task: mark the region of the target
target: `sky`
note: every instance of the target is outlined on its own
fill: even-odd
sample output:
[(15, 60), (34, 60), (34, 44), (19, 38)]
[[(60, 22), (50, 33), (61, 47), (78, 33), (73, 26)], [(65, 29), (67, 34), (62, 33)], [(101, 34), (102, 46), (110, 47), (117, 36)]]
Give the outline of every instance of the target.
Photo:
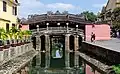
[(20, 5), (19, 8), (19, 14), (18, 14), (20, 18), (27, 18), (28, 15), (35, 14), (43, 14), (47, 12), (47, 11), (51, 11), (55, 12), (55, 11), (59, 10), (60, 12), (67, 11), (70, 13), (75, 14), (79, 14), (84, 11), (90, 11), (95, 13), (96, 15), (100, 10), (101, 12), (102, 6), (103, 8), (104, 4), (105, 6), (108, 0), (19, 0)]

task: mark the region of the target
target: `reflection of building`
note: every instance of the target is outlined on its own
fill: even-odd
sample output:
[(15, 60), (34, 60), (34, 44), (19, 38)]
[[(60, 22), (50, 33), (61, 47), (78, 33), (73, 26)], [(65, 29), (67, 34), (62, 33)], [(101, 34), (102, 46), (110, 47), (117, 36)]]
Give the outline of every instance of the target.
[(111, 14), (115, 8), (120, 7), (120, 0), (108, 0), (107, 5), (102, 8), (101, 14), (100, 19), (101, 17), (101, 21), (105, 21), (110, 24), (111, 24)]
[(17, 6), (19, 5), (17, 0), (0, 0), (0, 27), (2, 27), (7, 30), (9, 30), (10, 27), (17, 25), (17, 18), (18, 10)]
[(58, 37), (56, 38), (51, 38), (52, 46), (52, 50), (51, 48), (52, 52), (52, 57), (55, 58), (62, 58), (63, 54), (63, 43), (60, 42), (63, 42), (60, 40), (62, 39)]

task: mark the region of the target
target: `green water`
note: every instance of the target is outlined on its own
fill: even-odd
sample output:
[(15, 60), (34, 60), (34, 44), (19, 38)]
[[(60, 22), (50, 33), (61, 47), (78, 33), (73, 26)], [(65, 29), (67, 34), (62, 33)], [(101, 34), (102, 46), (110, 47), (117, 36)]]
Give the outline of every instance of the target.
[(46, 69), (44, 68), (37, 67), (35, 68), (31, 68), (29, 72), (29, 74), (84, 74), (80, 68), (78, 69), (72, 68), (74, 69), (66, 69), (62, 68), (64, 69), (51, 68)]

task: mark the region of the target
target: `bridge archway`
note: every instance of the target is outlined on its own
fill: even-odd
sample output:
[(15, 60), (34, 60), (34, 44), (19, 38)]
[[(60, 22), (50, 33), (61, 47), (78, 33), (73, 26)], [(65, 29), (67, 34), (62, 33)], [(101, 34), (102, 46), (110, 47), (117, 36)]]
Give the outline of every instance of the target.
[(36, 37), (32, 37), (32, 40), (33, 48), (36, 49)]
[(64, 68), (65, 66), (65, 36), (63, 35), (51, 35), (50, 38), (50, 67), (55, 68)]
[[(70, 35), (69, 40), (69, 45), (70, 51), (75, 51), (74, 46), (74, 36), (72, 35)], [(75, 53), (74, 52), (70, 52), (69, 57), (70, 55), (70, 60), (69, 58), (70, 63), (70, 67), (74, 67), (74, 60), (72, 59), (76, 59), (74, 57)]]
[(46, 52), (45, 45), (45, 35), (41, 35), (43, 36), (40, 36), (41, 42), (41, 67), (45, 67), (46, 62), (45, 59), (46, 61), (45, 56), (45, 50)]

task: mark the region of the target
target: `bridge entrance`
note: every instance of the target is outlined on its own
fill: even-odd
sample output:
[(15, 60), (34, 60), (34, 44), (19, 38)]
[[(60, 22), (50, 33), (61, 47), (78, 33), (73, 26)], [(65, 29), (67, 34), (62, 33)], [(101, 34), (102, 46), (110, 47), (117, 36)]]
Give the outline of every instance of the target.
[(53, 68), (61, 68), (65, 67), (65, 38), (62, 34), (61, 36), (59, 35), (53, 35), (51, 36), (50, 37), (50, 59), (51, 57), (50, 62), (50, 67)]
[[(82, 35), (83, 35), (80, 30), (76, 28), (77, 29), (72, 28), (58, 27), (57, 28), (53, 27), (49, 27), (49, 29), (47, 26), (47, 29), (37, 29), (37, 31), (38, 32), (34, 33), (36, 38), (36, 51), (37, 49), (39, 54), (36, 57), (36, 65), (35, 69), (32, 69), (40, 72), (38, 73), (41, 73), (41, 70), (41, 69), (45, 69), (43, 70), (42, 71), (44, 71), (51, 72), (51, 70), (53, 74), (54, 70), (58, 72), (59, 71), (64, 73), (58, 73), (61, 74), (76, 74), (81, 72), (83, 72), (79, 70), (84, 68), (81, 68), (81, 63), (80, 63), (81, 61), (77, 53), (79, 52), (79, 48), (81, 44), (80, 44), (82, 41)], [(36, 68), (37, 66), (37, 70)]]

